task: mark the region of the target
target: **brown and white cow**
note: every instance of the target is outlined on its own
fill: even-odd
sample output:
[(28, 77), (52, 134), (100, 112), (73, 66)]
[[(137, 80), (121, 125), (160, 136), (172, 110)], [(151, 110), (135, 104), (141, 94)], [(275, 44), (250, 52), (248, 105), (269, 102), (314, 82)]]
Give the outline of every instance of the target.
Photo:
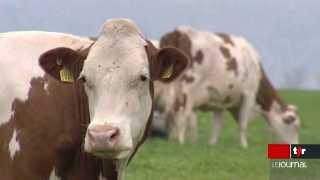
[(46, 32), (12, 32), (0, 34), (0, 74), (2, 78), (0, 90), (0, 178), (6, 180), (23, 180), (27, 179), (38, 180), (56, 180), (60, 179), (69, 180), (123, 179), (126, 166), (144, 140), (145, 134), (151, 122), (153, 98), (153, 81), (157, 80), (169, 82), (175, 79), (188, 64), (188, 58), (180, 51), (174, 48), (157, 49), (149, 42), (145, 40), (140, 30), (132, 21), (125, 19), (113, 19), (105, 23), (100, 34), (95, 42), (88, 39), (67, 34)]
[(238, 122), (240, 129), (240, 142), (242, 146), (247, 147), (247, 142), (245, 132), (248, 121), (257, 104), (262, 114), (265, 117), (273, 133), (278, 137), (281, 142), (290, 143), (298, 143), (298, 129), (300, 121), (295, 108), (291, 105), (287, 105), (279, 96), (264, 72), (260, 62), (258, 54), (254, 48), (243, 38), (232, 35), (200, 31), (196, 31), (189, 27), (181, 26), (174, 31), (166, 34), (160, 39), (160, 47), (166, 47), (170, 46), (178, 48), (188, 55), (192, 60), (191, 65), (179, 79), (173, 83), (168, 85), (160, 83), (156, 96), (161, 96), (159, 104), (164, 106), (165, 115), (170, 111), (174, 113), (173, 130), (168, 135), (183, 143), (185, 138), (186, 130), (190, 126), (190, 134), (193, 142), (197, 137), (197, 127), (196, 116), (194, 110), (213, 111), (213, 130), (209, 142), (211, 145), (217, 143), (218, 138), (222, 124), (221, 113), (225, 110), (229, 110)]

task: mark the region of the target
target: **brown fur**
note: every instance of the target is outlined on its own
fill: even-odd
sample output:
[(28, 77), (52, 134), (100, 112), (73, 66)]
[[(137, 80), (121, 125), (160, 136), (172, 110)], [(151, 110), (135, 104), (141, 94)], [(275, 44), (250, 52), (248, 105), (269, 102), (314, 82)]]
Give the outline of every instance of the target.
[(194, 81), (194, 77), (193, 76), (189, 76), (186, 74), (184, 74), (181, 79), (182, 81), (186, 81), (188, 83), (192, 83)]
[(202, 64), (203, 59), (204, 57), (204, 53), (200, 50), (198, 50), (195, 56), (194, 58), (193, 56), (194, 61), (200, 64)]
[[(151, 79), (154, 80), (159, 80), (166, 83), (170, 82), (178, 77), (183, 70), (187, 67), (190, 61), (188, 57), (180, 50), (174, 47), (166, 47), (159, 50), (149, 41), (147, 41), (148, 45), (146, 47), (147, 55), (148, 53), (151, 75)], [(163, 70), (169, 67), (173, 62), (173, 71), (174, 73), (168, 78), (162, 78), (163, 73), (165, 73), (160, 70)]]
[(174, 104), (174, 110), (177, 111), (181, 108), (180, 107), (184, 108), (186, 106), (187, 100), (187, 95), (185, 94), (183, 94), (182, 97), (176, 98)]
[(223, 46), (221, 46), (220, 49), (221, 53), (223, 54), (226, 59), (231, 59), (231, 54), (228, 48), (227, 48)]
[(234, 72), (236, 76), (237, 76), (239, 72), (238, 71), (238, 66), (237, 62), (235, 58), (232, 58), (228, 60), (227, 65), (227, 70), (232, 71)]
[(223, 103), (225, 104), (229, 104), (231, 101), (231, 97), (230, 96), (226, 96)]
[(192, 68), (193, 64), (193, 61), (191, 52), (192, 44), (192, 43), (188, 35), (182, 33), (176, 30), (177, 31), (170, 32), (164, 35), (160, 40), (160, 46), (161, 48), (166, 47), (174, 47), (179, 49), (184, 53), (191, 59), (191, 63), (190, 65)]
[(233, 89), (234, 85), (233, 84), (229, 84), (228, 87), (229, 89)]
[(88, 38), (93, 41), (97, 41), (99, 39), (97, 37), (92, 36), (88, 37)]
[(270, 81), (267, 77), (261, 65), (260, 66), (262, 74), (261, 81), (260, 79), (260, 84), (256, 100), (258, 104), (262, 107), (263, 110), (268, 112), (269, 111), (271, 107), (273, 102), (275, 101), (279, 103), (283, 111), (285, 111), (286, 107), (287, 107), (274, 88)]
[(228, 34), (222, 33), (214, 33), (217, 35), (227, 44), (230, 44), (231, 46), (235, 46), (235, 45), (231, 38)]
[[(102, 170), (102, 161), (86, 153), (82, 149), (83, 138), (89, 119), (89, 114), (86, 99), (83, 88), (79, 83), (73, 84), (63, 84), (58, 82), (46, 75), (44, 78), (35, 78), (31, 80), (30, 85), (29, 96), (27, 100), (23, 102), (16, 99), (13, 104), (14, 115), (11, 120), (6, 125), (1, 127), (0, 142), (7, 141), (13, 133), (13, 129), (17, 129), (21, 151), (17, 153), (13, 162), (8, 157), (4, 157), (5, 152), (0, 152), (0, 167), (1, 177), (8, 180), (31, 179), (38, 180), (47, 179), (54, 167), (56, 172), (63, 179), (73, 180), (80, 179), (96, 180), (99, 174)], [(44, 88), (44, 82), (48, 83), (47, 93)], [(12, 163), (12, 167), (8, 168), (8, 163)], [(7, 133), (10, 136), (5, 136), (1, 133)]]
[(238, 67), (236, 59), (233, 57), (231, 55), (230, 50), (226, 47), (222, 46), (221, 45), (220, 50), (223, 55), (227, 60), (227, 70), (230, 71), (234, 72), (236, 76), (237, 76), (239, 72), (238, 71)]

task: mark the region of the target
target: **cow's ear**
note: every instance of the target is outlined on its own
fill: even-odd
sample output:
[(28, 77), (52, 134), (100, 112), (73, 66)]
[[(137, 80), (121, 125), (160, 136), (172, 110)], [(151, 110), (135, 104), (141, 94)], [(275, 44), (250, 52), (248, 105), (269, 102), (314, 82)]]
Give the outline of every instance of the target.
[(158, 65), (156, 68), (159, 69), (155, 71), (159, 73), (157, 73), (155, 79), (164, 82), (169, 82), (174, 80), (175, 79), (185, 70), (189, 63), (189, 58), (182, 52), (179, 49), (171, 47), (168, 47), (160, 49), (156, 56), (156, 60)]
[(163, 48), (159, 50), (159, 49), (154, 46), (151, 42), (147, 40), (148, 45), (147, 43), (146, 49), (148, 56), (150, 65), (151, 79), (154, 80), (159, 80), (163, 82), (169, 82), (177, 78), (183, 71), (188, 65), (190, 60), (189, 59), (185, 54), (176, 48), (170, 47)]
[(39, 63), (43, 70), (54, 78), (61, 82), (70, 83), (74, 82), (78, 77), (82, 69), (84, 61), (85, 60), (88, 53), (88, 49), (87, 49), (76, 51), (69, 48), (63, 47), (57, 47), (59, 48), (52, 49), (42, 54), (39, 59)]

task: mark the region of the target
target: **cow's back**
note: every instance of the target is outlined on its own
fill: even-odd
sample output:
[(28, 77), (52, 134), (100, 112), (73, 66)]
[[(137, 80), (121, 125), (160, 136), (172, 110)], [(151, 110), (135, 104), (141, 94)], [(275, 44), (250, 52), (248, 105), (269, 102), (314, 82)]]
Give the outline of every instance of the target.
[[(0, 90), (0, 142), (1, 146), (0, 153), (0, 171), (1, 177), (8, 180), (27, 179), (54, 179), (65, 172), (70, 167), (70, 163), (80, 160), (73, 159), (80, 148), (82, 135), (81, 129), (85, 131), (83, 122), (84, 118), (79, 116), (81, 109), (85, 109), (88, 107), (81, 107), (80, 102), (87, 98), (81, 96), (81, 92), (76, 85), (72, 85), (62, 84), (54, 80), (43, 72), (38, 64), (38, 58), (43, 52), (56, 47), (69, 47), (73, 49), (85, 48), (91, 44), (91, 40), (83, 39), (78, 37), (65, 34), (41, 32), (12, 32), (0, 34), (0, 75), (2, 79)], [(74, 176), (70, 169), (70, 176)], [(71, 167), (75, 170), (78, 167)]]
[[(188, 36), (191, 45), (190, 54), (193, 60), (192, 67), (187, 70), (183, 78), (181, 78), (183, 83), (182, 88), (186, 94), (190, 94), (190, 98), (193, 98), (194, 106), (207, 106), (226, 108), (232, 107), (239, 102), (244, 91), (257, 91), (259, 85), (260, 75), (259, 57), (254, 48), (243, 38), (232, 35), (223, 34), (200, 31), (194, 31), (187, 27), (182, 27), (177, 29)], [(208, 105), (208, 100), (210, 101)]]

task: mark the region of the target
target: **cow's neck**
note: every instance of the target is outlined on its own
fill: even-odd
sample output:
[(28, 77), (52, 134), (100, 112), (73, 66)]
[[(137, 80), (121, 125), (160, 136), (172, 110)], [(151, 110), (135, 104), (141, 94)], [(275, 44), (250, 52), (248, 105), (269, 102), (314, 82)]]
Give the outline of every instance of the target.
[[(122, 180), (119, 177), (119, 168), (117, 164), (114, 160), (108, 160), (104, 159), (103, 161), (102, 159), (102, 168), (103, 174), (102, 172), (104, 179), (109, 180)], [(101, 179), (103, 179), (102, 177)]]
[(261, 78), (259, 88), (256, 99), (258, 105), (260, 105), (261, 109), (262, 112), (264, 116), (269, 117), (270, 114), (276, 111), (276, 107), (277, 109), (286, 110), (284, 109), (288, 106), (285, 103), (278, 94), (274, 87), (273, 86), (270, 81), (267, 77), (264, 71), (261, 66)]

